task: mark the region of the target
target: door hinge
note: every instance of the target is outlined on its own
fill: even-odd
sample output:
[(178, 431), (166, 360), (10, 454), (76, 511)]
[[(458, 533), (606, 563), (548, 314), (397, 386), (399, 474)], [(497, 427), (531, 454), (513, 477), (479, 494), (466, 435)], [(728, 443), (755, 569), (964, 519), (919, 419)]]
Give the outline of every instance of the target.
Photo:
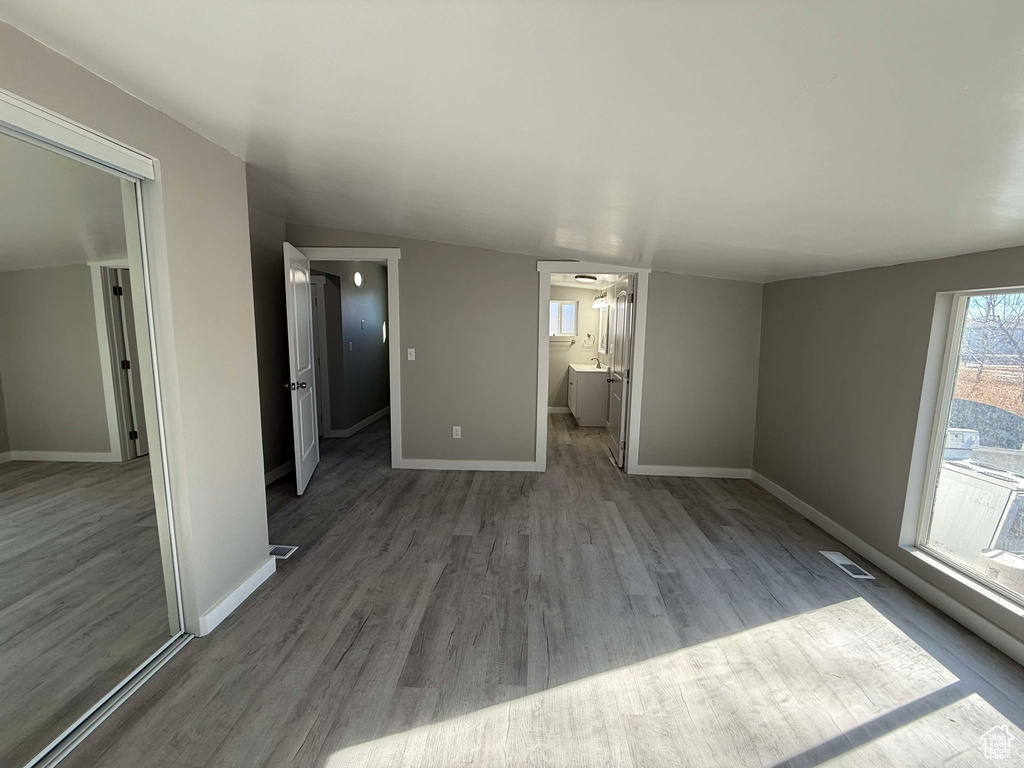
[(628, 294), (628, 303), (632, 304), (634, 301), (634, 295), (635, 294), (632, 293)]
[(139, 434), (136, 430), (131, 430), (128, 434), (130, 440), (138, 440), (139, 438)]
[(624, 373), (624, 379), (628, 381), (630, 377), (631, 371), (631, 369), (626, 369)]
[(112, 286), (112, 292), (114, 296), (123, 296), (123, 287), (114, 285), (116, 286)]
[(121, 367), (123, 370), (127, 370), (131, 369), (131, 364), (130, 360), (122, 360), (121, 363)]

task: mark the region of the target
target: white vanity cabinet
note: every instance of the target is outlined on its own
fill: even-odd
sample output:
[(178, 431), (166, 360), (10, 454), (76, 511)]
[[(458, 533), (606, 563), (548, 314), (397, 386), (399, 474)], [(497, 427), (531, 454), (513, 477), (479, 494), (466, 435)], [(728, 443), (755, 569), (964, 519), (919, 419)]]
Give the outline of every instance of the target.
[(609, 392), (607, 380), (610, 376), (609, 370), (605, 368), (598, 369), (593, 366), (570, 364), (568, 372), (568, 405), (578, 424), (585, 427), (604, 427), (607, 423), (608, 401)]

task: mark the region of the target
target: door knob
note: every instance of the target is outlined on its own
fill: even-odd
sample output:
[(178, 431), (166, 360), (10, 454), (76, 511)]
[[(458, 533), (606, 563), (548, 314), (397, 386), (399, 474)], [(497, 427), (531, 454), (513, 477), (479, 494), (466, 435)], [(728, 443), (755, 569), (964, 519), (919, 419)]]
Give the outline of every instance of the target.
[(308, 384), (305, 382), (300, 382), (296, 385), (298, 389), (303, 389), (307, 388)]
[(293, 390), (298, 389), (304, 389), (308, 387), (308, 384), (305, 382), (291, 382), (283, 385), (285, 389), (289, 389)]

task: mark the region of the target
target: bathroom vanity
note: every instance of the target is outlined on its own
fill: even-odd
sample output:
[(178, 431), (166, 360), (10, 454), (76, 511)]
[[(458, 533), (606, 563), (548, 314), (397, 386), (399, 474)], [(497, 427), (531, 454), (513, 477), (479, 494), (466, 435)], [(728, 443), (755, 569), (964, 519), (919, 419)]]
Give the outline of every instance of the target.
[(579, 425), (583, 427), (604, 427), (607, 423), (609, 388), (610, 371), (607, 367), (597, 368), (591, 365), (570, 364), (568, 372), (568, 407)]

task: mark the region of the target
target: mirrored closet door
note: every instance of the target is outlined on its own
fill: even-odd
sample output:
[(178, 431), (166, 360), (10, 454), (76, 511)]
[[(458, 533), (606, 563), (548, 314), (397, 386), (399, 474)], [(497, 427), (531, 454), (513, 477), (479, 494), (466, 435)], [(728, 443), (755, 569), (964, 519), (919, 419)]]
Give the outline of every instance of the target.
[(164, 488), (157, 405), (136, 181), (29, 140), (0, 133), (0, 393), (0, 768), (21, 768), (90, 715), (126, 680), (182, 633), (171, 526)]

